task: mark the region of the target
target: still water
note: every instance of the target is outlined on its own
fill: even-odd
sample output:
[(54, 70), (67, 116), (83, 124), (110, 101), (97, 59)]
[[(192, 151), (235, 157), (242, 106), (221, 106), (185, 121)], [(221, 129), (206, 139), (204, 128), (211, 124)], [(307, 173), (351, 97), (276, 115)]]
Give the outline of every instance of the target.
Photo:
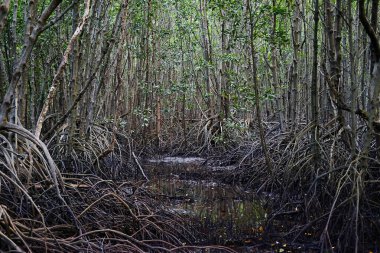
[[(263, 224), (266, 218), (266, 213), (263, 204), (255, 194), (235, 186), (227, 185), (217, 181), (213, 176), (215, 168), (203, 165), (201, 159), (192, 158), (184, 159), (167, 158), (162, 160), (150, 160), (145, 166), (151, 180), (148, 187), (158, 193), (161, 199), (164, 203), (168, 211), (178, 214), (186, 219), (189, 226), (196, 228), (199, 233), (199, 243), (214, 243), (228, 245), (238, 244), (243, 245), (248, 243), (255, 238), (260, 238), (260, 235), (263, 231)], [(231, 168), (226, 167), (226, 172), (231, 170)], [(223, 168), (218, 168), (219, 173)]]

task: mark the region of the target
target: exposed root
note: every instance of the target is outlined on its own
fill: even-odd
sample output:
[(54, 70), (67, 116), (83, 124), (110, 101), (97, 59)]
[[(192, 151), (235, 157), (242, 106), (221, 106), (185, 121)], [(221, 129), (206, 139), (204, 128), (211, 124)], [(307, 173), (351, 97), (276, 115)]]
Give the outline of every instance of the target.
[(165, 211), (158, 205), (152, 201), (144, 189), (131, 184), (122, 184), (92, 176), (76, 175), (70, 175), (70, 178), (63, 178), (66, 188), (66, 198), (70, 200), (70, 204), (83, 232), (79, 235), (70, 216), (56, 198), (56, 194), (50, 190), (38, 185), (30, 189), (35, 200), (46, 220), (46, 227), (42, 222), (38, 222), (33, 214), (33, 210), (28, 210), (28, 202), (24, 203), (19, 211), (17, 207), (18, 203), (23, 203), (23, 195), (13, 199), (14, 203), (10, 204), (9, 194), (2, 194), (1, 203), (8, 203), (11, 208), (0, 206), (1, 226), (0, 232), (3, 236), (1, 250), (31, 251), (36, 252), (44, 251), (51, 252), (79, 252), (84, 250), (92, 252), (106, 251), (121, 252), (189, 252), (190, 248), (182, 247), (187, 245), (193, 240), (192, 235), (181, 223), (180, 219), (172, 214)]
[[(272, 175), (268, 175), (260, 145), (258, 141), (246, 142), (231, 150), (228, 154), (215, 159), (221, 161), (234, 161), (237, 166), (236, 170), (226, 177), (230, 181), (244, 182), (260, 192), (269, 192), (276, 197), (271, 207), (273, 211), (268, 221), (267, 232), (282, 230), (277, 236), (297, 240), (318, 240), (322, 251), (334, 248), (342, 251), (357, 248), (364, 251), (369, 243), (373, 243), (380, 233), (380, 228), (376, 214), (380, 204), (380, 197), (378, 184), (380, 176), (378, 169), (380, 164), (377, 160), (371, 159), (371, 164), (368, 168), (360, 167), (361, 153), (359, 148), (354, 157), (341, 139), (342, 129), (335, 128), (332, 121), (324, 126), (319, 146), (322, 152), (321, 167), (315, 172), (313, 165), (311, 145), (309, 136), (311, 125), (306, 125), (295, 132), (299, 133), (293, 136), (288, 133), (280, 133), (273, 130), (267, 138), (267, 143), (275, 169)], [(288, 219), (292, 220), (288, 229), (279, 229), (275, 224)]]
[[(12, 125), (7, 125), (0, 128), (18, 137), (16, 147), (9, 142), (7, 137), (1, 135), (0, 180), (0, 250), (10, 252), (114, 252), (192, 252), (196, 250), (205, 251), (213, 249), (219, 252), (234, 252), (227, 248), (215, 246), (204, 247), (190, 246), (195, 240), (194, 231), (190, 231), (179, 216), (164, 209), (141, 184), (137, 185), (123, 179), (131, 174), (123, 170), (124, 175), (116, 180), (118, 173), (110, 172), (113, 166), (124, 163), (127, 156), (121, 150), (121, 145), (112, 132), (103, 127), (97, 126), (92, 127), (86, 141), (82, 140), (78, 137), (66, 142), (50, 142), (53, 156), (57, 159), (62, 159), (65, 173), (60, 173), (45, 145), (26, 130)], [(71, 163), (70, 159), (76, 160), (78, 163)], [(103, 150), (109, 150), (106, 155)]]

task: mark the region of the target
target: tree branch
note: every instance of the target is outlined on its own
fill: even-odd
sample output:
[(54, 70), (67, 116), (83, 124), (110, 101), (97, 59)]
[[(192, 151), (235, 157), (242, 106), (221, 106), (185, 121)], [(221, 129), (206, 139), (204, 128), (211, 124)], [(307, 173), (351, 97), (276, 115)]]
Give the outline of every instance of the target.
[(53, 19), (41, 29), (41, 33), (42, 32), (48, 29), (60, 21), (65, 15), (69, 10), (71, 10), (76, 3), (74, 0), (73, 3), (66, 8), (61, 14), (60, 12), (60, 15)]

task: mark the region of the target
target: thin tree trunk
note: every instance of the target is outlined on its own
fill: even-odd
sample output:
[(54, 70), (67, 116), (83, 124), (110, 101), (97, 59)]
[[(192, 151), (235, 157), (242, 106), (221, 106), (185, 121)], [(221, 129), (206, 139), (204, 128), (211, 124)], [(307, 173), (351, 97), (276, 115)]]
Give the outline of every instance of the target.
[(313, 154), (314, 158), (314, 165), (315, 169), (318, 169), (320, 165), (320, 160), (319, 137), (319, 120), (318, 89), (318, 34), (319, 12), (319, 0), (314, 0), (314, 25), (313, 48), (313, 63), (312, 70), (311, 93), (311, 113), (313, 126), (312, 131)]
[(208, 36), (208, 32), (207, 11), (206, 0), (200, 0), (201, 26), (201, 33), (203, 45), (203, 51), (205, 64), (204, 71), (204, 78), (206, 85), (206, 103), (208, 111), (208, 117), (209, 117), (213, 116), (214, 112), (214, 110), (212, 100), (210, 76), (209, 64), (211, 63), (210, 60), (210, 48)]
[[(380, 93), (380, 45), (379, 40), (377, 37), (376, 31), (369, 22), (366, 16), (364, 8), (364, 0), (359, 0), (358, 4), (359, 10), (359, 18), (362, 25), (365, 31), (370, 39), (372, 51), (374, 56), (374, 65), (373, 70), (371, 74), (371, 86), (373, 87), (373, 91), (372, 96), (369, 100), (368, 117), (368, 132), (366, 133), (364, 145), (362, 152), (362, 167), (367, 169), (368, 165), (368, 159), (367, 159), (373, 137), (373, 134), (377, 135), (380, 133), (380, 129), (374, 127), (374, 123), (378, 121), (379, 117), (378, 113), (378, 109), (380, 105), (379, 97)], [(378, 0), (373, 0), (373, 8), (376, 9), (378, 8)], [(377, 144), (377, 148), (379, 148), (379, 143), (376, 139)], [(374, 16), (374, 12), (372, 8), (372, 13)]]
[(268, 174), (272, 174), (273, 170), (272, 162), (270, 157), (265, 139), (265, 134), (264, 129), (262, 124), (260, 104), (260, 94), (258, 80), (257, 76), (256, 57), (256, 53), (254, 45), (254, 22), (250, 2), (250, 0), (247, 0), (247, 9), (249, 17), (250, 23), (250, 43), (251, 51), (252, 71), (252, 75), (254, 87), (255, 101), (255, 106), (257, 119), (257, 123), (259, 130), (260, 141), (265, 158), (267, 167)]
[[(274, 91), (276, 95), (276, 105), (278, 113), (278, 119), (280, 124), (280, 128), (282, 131), (285, 130), (284, 103), (283, 105), (283, 93), (278, 75), (278, 63), (276, 43), (275, 44), (277, 25), (277, 16), (275, 12), (273, 10), (272, 23), (272, 32), (271, 36), (272, 40), (271, 49), (271, 68), (272, 72), (273, 82)], [(275, 8), (276, 4), (276, 0), (272, 0), (272, 5), (273, 9)]]
[(298, 93), (299, 85), (299, 58), (301, 31), (301, 4), (300, 0), (296, 0), (295, 3), (293, 18), (292, 26), (293, 42), (293, 57), (291, 77), (290, 99), (289, 108), (293, 108), (290, 111), (291, 128), (293, 133), (297, 124), (296, 121), (297, 112), (299, 111), (298, 105), (299, 103)]
[(350, 71), (350, 79), (351, 93), (350, 97), (351, 101), (351, 123), (352, 135), (351, 139), (352, 155), (354, 157), (356, 151), (357, 127), (357, 123), (356, 116), (355, 112), (358, 106), (357, 100), (358, 98), (357, 76), (356, 73), (356, 63), (355, 56), (356, 58), (356, 53), (354, 45), (353, 38), (353, 25), (352, 6), (352, 2), (348, 0), (347, 2), (348, 16), (348, 37), (349, 49)]
[[(72, 51), (70, 53), (70, 63), (71, 67), (70, 76), (70, 80), (68, 90), (68, 96), (67, 98), (69, 107), (72, 106), (73, 102), (72, 100), (77, 96), (78, 90), (78, 85), (79, 51), (79, 43), (75, 42), (72, 47)], [(68, 138), (69, 136), (68, 143), (68, 153), (70, 153), (72, 148), (73, 142), (73, 137), (72, 139), (73, 134), (77, 127), (76, 121), (77, 121), (77, 113), (72, 113), (68, 120)], [(72, 12), (72, 34), (73, 36), (78, 27), (79, 17), (79, 10), (80, 4), (77, 0), (72, 1), (75, 3)]]

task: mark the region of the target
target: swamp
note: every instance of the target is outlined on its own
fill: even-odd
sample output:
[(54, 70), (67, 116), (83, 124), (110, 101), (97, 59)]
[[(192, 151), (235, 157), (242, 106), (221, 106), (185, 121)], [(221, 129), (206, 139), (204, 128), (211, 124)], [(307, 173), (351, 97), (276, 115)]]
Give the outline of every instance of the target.
[(380, 57), (379, 0), (53, 0), (0, 0), (0, 252), (46, 252), (217, 253), (359, 252), (379, 253), (380, 233)]

